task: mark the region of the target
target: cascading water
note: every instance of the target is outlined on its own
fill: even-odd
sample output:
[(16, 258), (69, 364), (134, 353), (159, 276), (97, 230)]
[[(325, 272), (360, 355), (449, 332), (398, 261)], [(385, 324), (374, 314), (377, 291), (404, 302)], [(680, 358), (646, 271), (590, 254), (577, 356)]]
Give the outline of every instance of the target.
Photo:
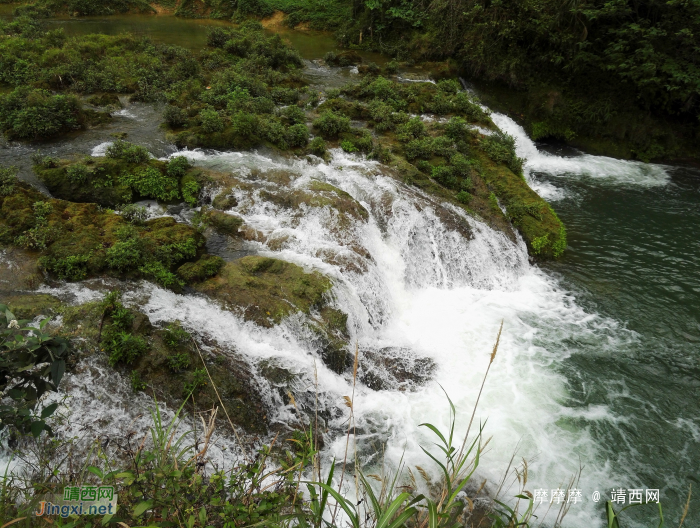
[[(277, 158), (261, 153), (178, 152), (199, 165), (225, 173), (244, 185), (233, 188), (238, 204), (232, 209), (254, 233), (236, 252), (274, 256), (320, 272), (333, 279), (332, 302), (347, 314), (352, 340), (360, 348), (360, 380), (355, 391), (356, 440), (363, 462), (396, 467), (402, 458), (411, 467), (419, 465), (438, 477), (419, 447), (429, 443), (417, 425), (429, 421), (445, 431), (450, 417), (445, 391), (457, 407), (458, 437), (467, 428), (501, 320), (504, 331), (475, 418), (486, 422), (485, 435), (494, 437), (478, 471), (494, 491), (514, 453), (529, 460), (529, 489), (562, 487), (585, 465), (578, 486), (584, 494), (583, 502), (571, 506), (565, 524), (574, 528), (601, 525), (600, 506), (588, 499), (592, 492), (614, 483), (642, 486), (645, 482), (609, 463), (592, 431), (602, 424), (614, 430), (628, 418), (604, 403), (572, 405), (571, 385), (562, 365), (578, 354), (612, 355), (640, 337), (614, 320), (585, 311), (555, 276), (529, 263), (525, 245), (387, 175), (380, 164), (336, 150), (329, 163)], [(248, 364), (272, 416), (271, 423), (282, 428), (304, 422), (304, 418), (259, 371), (271, 362), (293, 374), (289, 389), (304, 412), (313, 411), (317, 393), (328, 431), (324, 456), (343, 458), (347, 413), (342, 399), (353, 391), (351, 374), (338, 375), (325, 366), (300, 314), (269, 330), (244, 320), (202, 296), (177, 294), (146, 283), (125, 293), (125, 302), (135, 304), (156, 324), (179, 320), (194, 334), (214, 341)], [(539, 151), (521, 128), (506, 116), (491, 114), (496, 125), (516, 138), (518, 154), (526, 159), (526, 174), (537, 191), (552, 200), (566, 193), (552, 182), (564, 176), (584, 177), (617, 184), (660, 186), (669, 181), (665, 168), (593, 156), (561, 157)], [(89, 414), (84, 408), (110, 388), (98, 386), (99, 368), (67, 376), (66, 388), (74, 395), (73, 412), (92, 419), (99, 414), (105, 429), (134, 418), (149, 402), (111, 413), (104, 406)], [(315, 192), (313, 182), (327, 183), (347, 193), (368, 212), (365, 218), (329, 207), (321, 207), (270, 197)], [(63, 297), (92, 295), (85, 285), (46, 290)], [(106, 149), (104, 137), (88, 146), (98, 156)], [(542, 172), (552, 177), (545, 182), (537, 178)]]

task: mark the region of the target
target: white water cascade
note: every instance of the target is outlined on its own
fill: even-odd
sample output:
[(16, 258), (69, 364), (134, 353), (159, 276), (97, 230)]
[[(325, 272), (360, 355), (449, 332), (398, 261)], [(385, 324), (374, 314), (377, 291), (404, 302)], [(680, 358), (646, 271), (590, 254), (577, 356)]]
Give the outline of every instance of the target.
[[(524, 243), (497, 232), (450, 205), (442, 204), (388, 175), (380, 164), (335, 149), (329, 162), (276, 158), (253, 152), (179, 151), (200, 166), (231, 175), (238, 204), (232, 209), (257, 234), (246, 242), (242, 251), (276, 257), (325, 274), (333, 280), (332, 303), (347, 314), (352, 340), (361, 349), (360, 373), (373, 371), (386, 382), (377, 391), (360, 382), (355, 389), (356, 439), (363, 462), (397, 468), (401, 458), (410, 468), (419, 465), (438, 478), (438, 472), (419, 447), (431, 445), (421, 423), (430, 422), (445, 432), (449, 422), (448, 394), (457, 408), (457, 437), (466, 431), (501, 320), (504, 332), (478, 408), (472, 434), (485, 421), (485, 437), (493, 437), (477, 473), (494, 492), (513, 456), (529, 460), (528, 490), (561, 488), (584, 466), (579, 483), (584, 502), (570, 506), (565, 525), (574, 528), (598, 527), (600, 508), (589, 497), (605, 483), (620, 481), (620, 475), (612, 475), (583, 421), (623, 421), (605, 406), (567, 407), (567, 383), (558, 366), (577, 351), (575, 342), (597, 343), (601, 354), (614, 353), (618, 341), (636, 339), (616, 322), (584, 311), (554, 277), (529, 263)], [(273, 423), (280, 427), (302, 423), (306, 419), (284, 401), (259, 372), (261, 365), (273, 363), (293, 374), (290, 390), (305, 411), (312, 412), (317, 385), (327, 431), (325, 458), (344, 457), (347, 411), (342, 397), (352, 394), (352, 373), (339, 375), (325, 367), (299, 316), (293, 316), (269, 330), (245, 321), (201, 295), (174, 293), (146, 283), (124, 296), (157, 324), (178, 320), (195, 335), (211, 339), (246, 361), (259, 385)], [(649, 186), (663, 184), (668, 177), (663, 168), (593, 156), (566, 158), (540, 152), (520, 127), (504, 115), (491, 114), (496, 125), (516, 138), (518, 154), (526, 159), (526, 173), (534, 188), (546, 197), (556, 198), (557, 187), (537, 181), (538, 172), (560, 177), (574, 175)], [(368, 211), (368, 220), (354, 218), (335, 209), (269, 199), (269, 195), (311, 191), (314, 180), (330, 184), (349, 194)], [(414, 370), (416, 377), (407, 383), (382, 370), (378, 357)], [(45, 290), (63, 297), (86, 292), (84, 284)], [(69, 387), (89, 384), (89, 380), (67, 375)], [(126, 421), (124, 412), (102, 418), (107, 430), (110, 420)], [(75, 414), (85, 411), (76, 407), (90, 404), (89, 398), (75, 399)]]

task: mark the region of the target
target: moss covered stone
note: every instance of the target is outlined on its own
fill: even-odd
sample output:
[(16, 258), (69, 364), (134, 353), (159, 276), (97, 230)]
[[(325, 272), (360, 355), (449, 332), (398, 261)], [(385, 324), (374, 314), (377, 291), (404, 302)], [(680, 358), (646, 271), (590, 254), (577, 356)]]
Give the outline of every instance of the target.
[(283, 318), (298, 311), (309, 313), (312, 309), (321, 307), (325, 304), (324, 295), (332, 286), (331, 281), (317, 272), (307, 273), (300, 266), (280, 260), (261, 256), (248, 256), (234, 262), (227, 263), (217, 276), (196, 286), (197, 290), (224, 301), (228, 308), (240, 313), (245, 319), (254, 321), (262, 326), (269, 327), (280, 322)]

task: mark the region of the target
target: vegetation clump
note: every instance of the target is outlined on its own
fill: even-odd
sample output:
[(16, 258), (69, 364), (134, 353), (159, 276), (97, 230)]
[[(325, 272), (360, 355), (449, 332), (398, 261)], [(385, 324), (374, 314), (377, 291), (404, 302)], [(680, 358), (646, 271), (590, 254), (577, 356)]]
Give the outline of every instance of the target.
[(41, 252), (39, 262), (44, 270), (57, 278), (74, 281), (102, 274), (110, 274), (132, 278), (147, 277), (166, 287), (178, 289), (188, 281), (208, 277), (217, 272), (216, 259), (205, 259), (199, 262), (196, 273), (177, 275), (176, 270), (187, 262), (195, 262), (203, 256), (203, 238), (195, 229), (167, 217), (135, 222), (111, 211), (100, 209), (95, 203), (74, 203), (56, 199), (49, 199), (24, 183), (8, 178), (0, 190), (4, 194), (0, 207), (0, 243), (30, 248)]
[[(56, 197), (78, 202), (93, 202), (105, 207), (118, 207), (140, 199), (151, 198), (166, 203), (182, 199), (191, 206), (196, 206), (201, 188), (200, 180), (200, 171), (192, 167), (185, 157), (179, 156), (172, 159), (168, 162), (152, 159), (145, 148), (122, 140), (118, 140), (109, 146), (104, 158), (87, 157), (78, 162), (54, 160), (47, 166), (40, 158), (34, 169), (41, 180)], [(126, 218), (137, 223), (142, 222), (145, 217), (143, 211), (132, 207), (125, 210)]]

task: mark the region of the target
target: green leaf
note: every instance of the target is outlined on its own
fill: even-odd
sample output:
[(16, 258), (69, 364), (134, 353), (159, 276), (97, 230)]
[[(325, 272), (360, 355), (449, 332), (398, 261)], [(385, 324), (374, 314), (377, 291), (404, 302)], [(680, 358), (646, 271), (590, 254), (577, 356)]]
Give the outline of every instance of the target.
[(57, 407), (58, 407), (58, 403), (55, 402), (43, 408), (41, 414), (41, 418), (43, 419), (48, 417), (53, 414)]
[(199, 512), (199, 522), (203, 525), (205, 524), (207, 520), (207, 516), (206, 509), (205, 507), (202, 507)]
[(103, 479), (103, 472), (98, 468), (94, 466), (89, 466), (87, 469), (89, 472), (95, 475), (101, 479)]
[(138, 517), (142, 515), (145, 511), (151, 508), (153, 504), (153, 503), (152, 499), (148, 501), (143, 501), (136, 506), (133, 511), (133, 515), (134, 517)]
[(52, 380), (55, 386), (59, 386), (58, 385), (64, 374), (66, 365), (65, 360), (60, 359), (51, 363), (51, 368), (50, 368)]
[(45, 429), (46, 425), (44, 421), (43, 420), (39, 420), (39, 421), (32, 422), (31, 427), (31, 434), (36, 438), (40, 436), (41, 432)]

